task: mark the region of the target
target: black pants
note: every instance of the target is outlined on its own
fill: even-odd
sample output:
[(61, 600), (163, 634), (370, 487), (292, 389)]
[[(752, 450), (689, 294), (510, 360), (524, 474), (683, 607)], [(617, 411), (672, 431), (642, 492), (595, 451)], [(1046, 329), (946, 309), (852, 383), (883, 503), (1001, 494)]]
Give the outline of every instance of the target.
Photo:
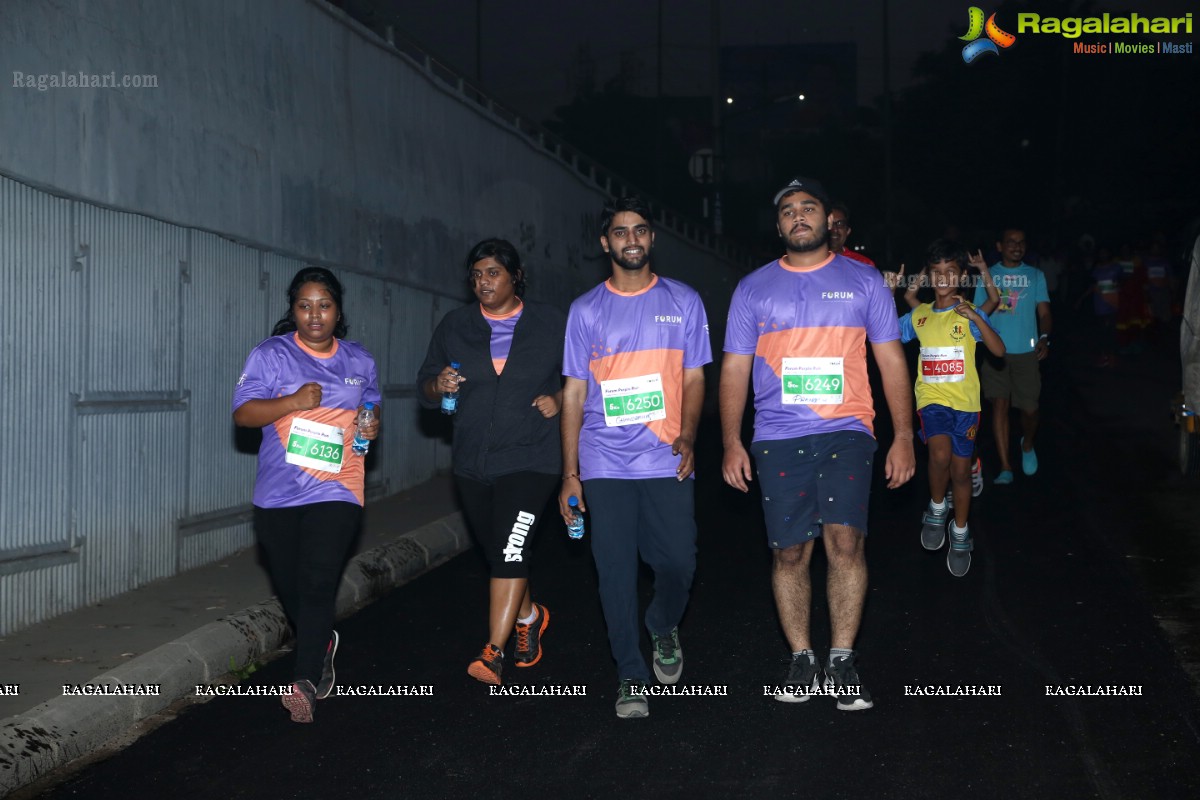
[(525, 471), (499, 476), (486, 483), (461, 476), (455, 476), (467, 522), (488, 563), (492, 578), (528, 578), (532, 552), (533, 539), (548, 501), (560, 484), (558, 475)]
[(349, 551), (361, 524), (363, 508), (354, 503), (335, 501), (282, 508), (254, 508), (254, 526), (257, 540), (263, 550), (270, 580), (296, 635), (294, 680), (307, 679), (315, 685), (321, 677), (324, 656), (331, 636), (335, 615), (336, 596)]

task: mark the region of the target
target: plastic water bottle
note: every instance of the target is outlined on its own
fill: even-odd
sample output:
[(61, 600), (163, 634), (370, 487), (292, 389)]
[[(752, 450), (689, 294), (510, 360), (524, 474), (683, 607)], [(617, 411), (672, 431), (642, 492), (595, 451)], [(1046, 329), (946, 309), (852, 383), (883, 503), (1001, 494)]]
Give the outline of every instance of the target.
[(577, 497), (573, 495), (568, 498), (568, 504), (572, 513), (572, 520), (567, 527), (568, 534), (571, 539), (579, 539), (583, 538), (585, 531), (585, 522), (579, 507), (579, 501)]
[[(457, 412), (458, 390), (453, 391), (444, 392), (441, 401), (441, 412), (446, 415), (453, 415)], [(457, 372), (460, 367), (459, 362), (451, 362), (451, 367), (455, 372), (455, 377), (458, 377)]]
[(375, 419), (374, 411), (375, 405), (371, 402), (363, 402), (363, 408), (359, 413), (356, 423), (357, 427), (352, 444), (352, 450), (356, 455), (365, 456), (368, 452), (370, 440), (366, 439), (361, 436), (361, 429)]

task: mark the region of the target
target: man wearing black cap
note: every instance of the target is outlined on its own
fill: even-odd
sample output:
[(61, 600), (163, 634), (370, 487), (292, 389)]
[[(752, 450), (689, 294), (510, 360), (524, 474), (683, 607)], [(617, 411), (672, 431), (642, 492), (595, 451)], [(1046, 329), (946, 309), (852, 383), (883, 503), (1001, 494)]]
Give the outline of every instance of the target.
[[(781, 625), (793, 653), (788, 674), (774, 694), (782, 702), (803, 702), (815, 693), (834, 694), (840, 710), (866, 710), (874, 704), (860, 681), (853, 652), (866, 594), (867, 576), (864, 544), (875, 441), (873, 429), (874, 409), (867, 372), (865, 343), (869, 341), (880, 372), (896, 436), (886, 456), (885, 472), (889, 489), (902, 485), (915, 474), (910, 384), (893, 299), (875, 269), (829, 251), (830, 198), (818, 181), (796, 177), (775, 195), (778, 231), (785, 244), (786, 254), (742, 279), (734, 293), (729, 312), (720, 387), (720, 406), (725, 451), (722, 474), (728, 484), (745, 492), (752, 477), (750, 457), (740, 438), (748, 385), (753, 377), (755, 429), (751, 447), (761, 481), (768, 542), (774, 553), (772, 583)], [(822, 537), (829, 565), (827, 592), (831, 616), (832, 644), (824, 670), (818, 664), (809, 633), (811, 590), (809, 567), (815, 539)]]

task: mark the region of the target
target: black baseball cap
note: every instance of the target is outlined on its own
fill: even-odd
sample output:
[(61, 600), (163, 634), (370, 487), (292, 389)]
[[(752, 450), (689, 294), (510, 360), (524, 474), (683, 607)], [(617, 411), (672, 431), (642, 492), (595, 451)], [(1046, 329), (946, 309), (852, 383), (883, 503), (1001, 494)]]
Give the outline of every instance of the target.
[(803, 191), (821, 202), (827, 211), (832, 201), (829, 195), (819, 181), (803, 177), (795, 177), (774, 195), (774, 203), (777, 207), (783, 197), (794, 192)]

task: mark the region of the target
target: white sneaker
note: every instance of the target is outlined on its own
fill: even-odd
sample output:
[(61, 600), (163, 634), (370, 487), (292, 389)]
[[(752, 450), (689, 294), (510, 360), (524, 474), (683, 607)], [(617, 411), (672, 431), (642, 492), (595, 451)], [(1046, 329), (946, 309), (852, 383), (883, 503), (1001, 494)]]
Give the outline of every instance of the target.
[(972, 497), (980, 497), (984, 486), (980, 459), (976, 458), (971, 471)]

